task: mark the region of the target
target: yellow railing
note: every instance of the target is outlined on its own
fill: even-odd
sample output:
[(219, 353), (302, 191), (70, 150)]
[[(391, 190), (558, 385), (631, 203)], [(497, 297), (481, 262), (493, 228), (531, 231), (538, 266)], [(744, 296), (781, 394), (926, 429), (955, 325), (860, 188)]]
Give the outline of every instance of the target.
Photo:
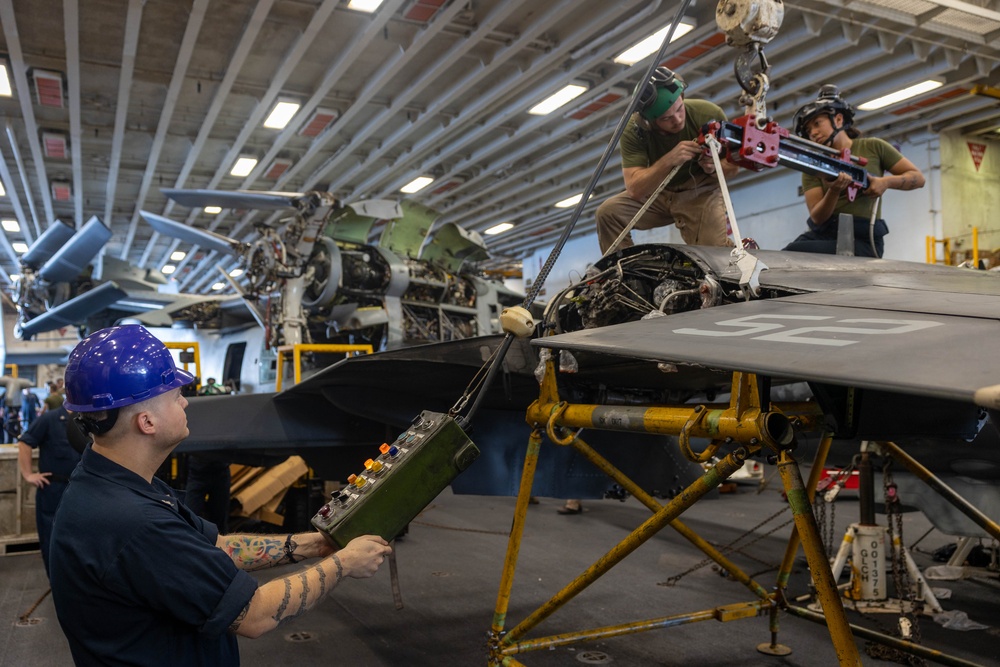
[(298, 384), (301, 380), (301, 356), (303, 352), (343, 353), (346, 357), (356, 353), (372, 354), (373, 350), (372, 345), (326, 344), (299, 344), (292, 346), (278, 346), (277, 351), (277, 371), (276, 391), (281, 392), (283, 383), (285, 355), (289, 352), (293, 353), (294, 384)]
[(200, 348), (198, 342), (164, 342), (165, 347), (172, 350), (177, 350), (181, 352), (191, 351), (193, 354), (193, 361), (186, 361), (182, 359), (178, 359), (179, 364), (183, 366), (183, 370), (190, 372), (189, 365), (194, 367), (193, 375), (196, 377), (196, 391), (201, 389), (202, 384), (202, 380), (200, 364)]
[[(941, 239), (937, 239), (932, 236), (926, 236), (926, 262), (930, 264), (938, 264), (937, 251), (937, 245), (942, 243), (943, 249), (943, 259), (942, 263), (946, 265), (952, 265), (952, 241), (954, 237), (949, 237)], [(978, 266), (979, 260), (979, 236), (977, 227), (972, 227), (971, 231), (972, 259), (973, 265)]]

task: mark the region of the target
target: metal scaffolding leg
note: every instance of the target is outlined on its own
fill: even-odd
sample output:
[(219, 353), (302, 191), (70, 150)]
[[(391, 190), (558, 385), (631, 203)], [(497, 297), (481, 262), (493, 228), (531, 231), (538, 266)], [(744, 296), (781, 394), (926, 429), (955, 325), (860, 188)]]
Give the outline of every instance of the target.
[(839, 663), (842, 667), (862, 664), (827, 558), (816, 523), (810, 500), (797, 463), (786, 450), (779, 455), (778, 467), (795, 522), (817, 590)]

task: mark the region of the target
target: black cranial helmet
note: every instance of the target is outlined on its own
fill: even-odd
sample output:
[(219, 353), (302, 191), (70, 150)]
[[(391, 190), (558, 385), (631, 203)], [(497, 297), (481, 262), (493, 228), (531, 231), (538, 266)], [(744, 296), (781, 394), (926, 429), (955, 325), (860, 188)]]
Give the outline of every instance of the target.
[(808, 139), (806, 126), (812, 119), (821, 114), (829, 115), (832, 123), (836, 114), (842, 114), (844, 121), (842, 127), (836, 128), (828, 143), (833, 139), (837, 132), (852, 126), (854, 115), (854, 108), (841, 97), (838, 86), (827, 84), (822, 86), (816, 99), (801, 107), (795, 114), (793, 118), (793, 128), (796, 135)]

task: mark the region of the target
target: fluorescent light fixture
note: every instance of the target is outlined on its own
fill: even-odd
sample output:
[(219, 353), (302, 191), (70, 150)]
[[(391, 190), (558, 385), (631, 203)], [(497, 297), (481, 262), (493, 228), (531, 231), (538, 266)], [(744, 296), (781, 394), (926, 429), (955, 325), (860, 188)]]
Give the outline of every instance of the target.
[(289, 100), (279, 100), (263, 124), (264, 127), (274, 129), (283, 129), (287, 125), (297, 112), (301, 105), (297, 102)]
[(5, 63), (0, 63), (0, 96), (5, 96), (9, 97), (12, 96), (12, 91), (7, 64)]
[(16, 233), (20, 231), (20, 227), (18, 221), (15, 219), (3, 219), (0, 223), (5, 231), (13, 233)]
[(369, 13), (376, 11), (378, 7), (382, 4), (383, 0), (350, 0), (346, 8)]
[(12, 248), (15, 252), (20, 253), (27, 252), (28, 248), (27, 244), (22, 242), (12, 242)]
[[(632, 65), (657, 52), (669, 29), (669, 25), (637, 43), (614, 58), (615, 63), (627, 65)], [(694, 21), (684, 18), (678, 25), (672, 37), (671, 42), (675, 41), (695, 28)]]
[(2, 182), (0, 182), (0, 197), (6, 196), (6, 191), (4, 186)]
[(908, 87), (890, 94), (859, 105), (857, 109), (867, 111), (880, 109), (943, 86), (943, 82), (932, 80), (927, 80), (922, 82)]
[(583, 93), (588, 89), (584, 86), (575, 84), (569, 84), (557, 92), (531, 108), (528, 113), (534, 115), (546, 115), (563, 106)]
[(240, 276), (244, 273), (243, 269), (237, 268), (232, 270), (229, 274), (230, 277), (234, 277), (235, 278)]
[(161, 272), (166, 275), (173, 274), (176, 270), (176, 266), (168, 264), (162, 267)]
[(579, 203), (582, 198), (582, 193), (576, 195), (563, 200), (558, 202), (553, 205), (557, 208), (569, 208), (574, 206)]
[(16, 282), (21, 277), (20, 274), (11, 273), (9, 276), (11, 282)]
[(411, 194), (415, 193), (421, 190), (434, 181), (433, 177), (424, 176), (420, 176), (415, 179), (401, 188), (400, 191), (404, 193)]
[(222, 209), (218, 206), (207, 206), (203, 208), (204, 213), (211, 215), (215, 215), (221, 213)]
[(183, 260), (186, 256), (186, 252), (182, 251), (173, 251), (170, 256), (170, 260), (175, 261), (179, 261)]
[(211, 289), (215, 291), (220, 291), (224, 289), (227, 285), (225, 283), (219, 282), (212, 285)]
[(496, 235), (504, 232), (514, 227), (512, 223), (508, 222), (504, 222), (496, 225), (482, 232), (487, 235)]
[(258, 161), (257, 158), (250, 156), (240, 156), (234, 165), (230, 173), (232, 176), (243, 177), (247, 176), (252, 172)]

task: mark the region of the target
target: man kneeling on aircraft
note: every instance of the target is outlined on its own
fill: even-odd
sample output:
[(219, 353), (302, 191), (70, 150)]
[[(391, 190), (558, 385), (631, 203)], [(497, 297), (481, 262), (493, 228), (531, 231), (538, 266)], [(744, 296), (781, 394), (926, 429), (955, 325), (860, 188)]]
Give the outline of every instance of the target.
[[(57, 615), (77, 664), (206, 665), (238, 665), (240, 656), (236, 636), (257, 637), (312, 608), (345, 577), (372, 577), (391, 549), (381, 537), (369, 535), (356, 538), (336, 553), (318, 532), (274, 537), (263, 535), (219, 535), (216, 526), (193, 514), (155, 473), (188, 432), (182, 388), (195, 378), (176, 366), (168, 349), (140, 325), (127, 325), (102, 330), (82, 340), (70, 355), (66, 371), (66, 405), (94, 437), (72, 476), (55, 520), (50, 545), (50, 578)], [(304, 560), (319, 557), (318, 563), (260, 585), (246, 571)]]
[[(728, 237), (726, 208), (712, 158), (696, 140), (705, 122), (727, 120), (723, 110), (709, 101), (685, 99), (687, 85), (681, 77), (666, 67), (658, 67), (644, 85), (639, 97), (639, 109), (628, 122), (619, 142), (625, 191), (613, 196), (600, 205), (596, 214), (598, 238), (602, 255), (613, 249), (622, 249), (634, 245), (628, 234), (615, 247), (615, 242), (660, 183), (677, 167), (677, 172), (635, 225), (635, 229), (646, 230), (672, 224), (676, 226), (686, 244), (718, 246), (733, 245)], [(724, 160), (721, 164), (726, 178), (734, 176), (740, 168)]]

